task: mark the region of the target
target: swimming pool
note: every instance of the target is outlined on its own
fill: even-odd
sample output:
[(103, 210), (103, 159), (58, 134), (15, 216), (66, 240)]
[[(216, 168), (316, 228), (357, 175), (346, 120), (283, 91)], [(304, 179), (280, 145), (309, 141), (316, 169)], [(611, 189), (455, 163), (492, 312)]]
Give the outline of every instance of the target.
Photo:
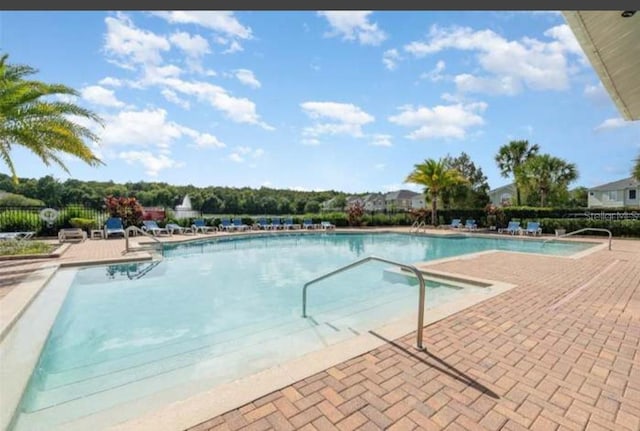
[[(492, 249), (560, 255), (569, 255), (593, 246), (589, 243), (552, 242), (543, 246), (541, 241), (460, 236), (444, 237), (384, 233), (352, 234), (330, 233), (306, 234), (272, 234), (166, 245), (162, 261), (60, 270), (49, 284), (53, 286), (65, 284), (70, 286), (22, 400), (14, 429), (28, 430), (58, 426), (68, 429), (76, 422), (82, 430), (82, 419), (108, 411), (100, 420), (102, 425), (123, 420), (160, 405), (294, 358), (353, 337), (415, 311), (417, 290), (414, 283), (385, 276), (390, 265), (371, 263), (320, 282), (309, 289), (308, 319), (301, 318), (301, 289), (305, 282), (359, 258), (374, 255), (406, 263), (413, 263)], [(431, 281), (427, 287), (427, 310), (470, 294), (489, 290)]]

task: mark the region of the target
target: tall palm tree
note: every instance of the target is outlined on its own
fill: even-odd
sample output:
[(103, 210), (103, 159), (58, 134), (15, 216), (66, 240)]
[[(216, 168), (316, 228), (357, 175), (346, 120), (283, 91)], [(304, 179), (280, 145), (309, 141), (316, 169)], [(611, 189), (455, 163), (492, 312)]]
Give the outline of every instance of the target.
[(566, 188), (570, 183), (578, 178), (578, 172), (575, 164), (566, 162), (565, 160), (546, 154), (532, 156), (520, 167), (523, 182), (537, 190), (540, 196), (540, 206), (544, 208), (546, 196), (547, 198), (551, 191), (559, 187)]
[(531, 157), (537, 154), (540, 148), (536, 143), (530, 146), (528, 140), (517, 140), (511, 141), (508, 144), (501, 146), (495, 158), (502, 176), (506, 178), (513, 174), (516, 190), (516, 202), (519, 207), (521, 204), (521, 184), (519, 172), (519, 167)]
[(640, 181), (640, 154), (636, 160), (635, 159), (635, 164), (632, 171), (632, 175), (636, 180)]
[(28, 149), (40, 158), (48, 167), (52, 162), (69, 172), (61, 158), (62, 152), (79, 158), (91, 166), (103, 164), (85, 143), (84, 139), (97, 142), (99, 138), (88, 128), (73, 121), (73, 116), (94, 121), (102, 125), (102, 120), (95, 113), (71, 103), (50, 98), (61, 95), (74, 96), (78, 94), (74, 89), (60, 84), (49, 84), (38, 81), (25, 79), (30, 75), (37, 73), (37, 69), (24, 65), (14, 65), (7, 62), (8, 55), (4, 54), (0, 59), (0, 156), (11, 172), (13, 181), (17, 183), (18, 179), (14, 164), (11, 158), (12, 146), (19, 145)]
[(431, 201), (432, 209), (431, 213), (432, 219), (432, 224), (436, 226), (437, 216), (437, 199), (440, 193), (445, 189), (466, 182), (458, 170), (450, 168), (444, 160), (425, 159), (425, 162), (414, 165), (414, 169), (404, 181), (425, 186), (425, 193), (429, 195)]

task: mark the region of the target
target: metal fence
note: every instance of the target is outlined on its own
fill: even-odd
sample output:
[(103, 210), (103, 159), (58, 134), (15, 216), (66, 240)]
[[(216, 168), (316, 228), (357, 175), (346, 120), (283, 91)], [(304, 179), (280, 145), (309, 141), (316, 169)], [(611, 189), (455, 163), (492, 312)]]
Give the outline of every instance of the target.
[(56, 208), (52, 207), (57, 213), (55, 220), (47, 221), (41, 217), (41, 212), (47, 207), (41, 206), (0, 206), (0, 232), (35, 231), (37, 236), (56, 236), (60, 228), (65, 228), (72, 227), (69, 221), (73, 218), (81, 218), (93, 220), (96, 228), (102, 227), (110, 214), (102, 210), (81, 206), (69, 206)]

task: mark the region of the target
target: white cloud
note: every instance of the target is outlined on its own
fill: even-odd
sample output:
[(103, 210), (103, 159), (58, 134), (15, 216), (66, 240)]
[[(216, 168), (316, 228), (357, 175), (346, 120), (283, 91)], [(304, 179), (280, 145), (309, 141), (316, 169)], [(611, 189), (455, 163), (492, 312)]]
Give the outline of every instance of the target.
[(392, 146), (391, 135), (381, 134), (374, 134), (371, 136), (372, 140), (369, 144), (373, 146), (390, 147)]
[(564, 24), (549, 28), (544, 34), (551, 41), (542, 41), (532, 38), (525, 37), (520, 40), (508, 40), (491, 30), (475, 31), (468, 27), (459, 27), (441, 28), (433, 25), (426, 41), (414, 41), (404, 46), (405, 51), (417, 57), (422, 57), (448, 49), (453, 49), (476, 52), (479, 65), (488, 75), (479, 77), (466, 74), (458, 75), (456, 82), (460, 91), (505, 94), (515, 94), (525, 87), (535, 90), (563, 90), (569, 88), (569, 76), (576, 71), (576, 65), (570, 63), (569, 55), (577, 56), (580, 63), (584, 63), (584, 56), (569, 27)]
[(228, 46), (226, 54), (243, 50), (238, 40), (248, 40), (253, 38), (252, 32), (251, 28), (241, 24), (232, 12), (226, 11), (158, 11), (153, 14), (173, 24), (193, 24), (201, 26), (222, 35), (215, 38), (216, 43)]
[(101, 85), (106, 86), (117, 87), (121, 87), (123, 84), (122, 80), (116, 78), (110, 77), (106, 77), (99, 81), (100, 86)]
[(406, 137), (410, 139), (450, 138), (455, 139), (462, 139), (466, 137), (467, 130), (472, 127), (484, 124), (484, 120), (480, 114), (486, 110), (487, 104), (483, 102), (464, 103), (449, 105), (440, 105), (430, 108), (421, 106), (416, 108), (410, 105), (400, 107), (400, 114), (389, 117), (389, 121), (398, 125), (415, 129)]
[(368, 17), (372, 12), (370, 11), (324, 11), (317, 14), (324, 17), (329, 21), (332, 31), (325, 34), (327, 37), (342, 36), (343, 40), (356, 40), (363, 45), (378, 45), (387, 38), (385, 32), (378, 28), (377, 23), (370, 23)]
[(238, 69), (234, 71), (235, 77), (243, 84), (249, 86), (253, 88), (260, 88), (261, 84), (256, 78), (252, 71), (247, 69)]
[(173, 91), (168, 89), (164, 89), (160, 92), (166, 100), (175, 104), (182, 107), (184, 109), (189, 110), (190, 108), (190, 104), (188, 101), (181, 98)]
[(127, 151), (118, 153), (118, 157), (130, 165), (136, 162), (142, 165), (145, 169), (145, 173), (151, 177), (157, 177), (160, 171), (170, 168), (177, 168), (185, 166), (184, 162), (181, 162), (171, 159), (168, 154), (155, 154), (148, 151)]
[(126, 69), (135, 69), (134, 65), (147, 65), (160, 64), (162, 61), (162, 52), (170, 50), (170, 43), (166, 38), (149, 31), (140, 29), (135, 26), (129, 17), (119, 12), (115, 17), (108, 17), (104, 19), (107, 26), (107, 30), (104, 47), (107, 54), (112, 58), (112, 62)]
[(101, 144), (108, 146), (126, 145), (167, 147), (175, 140), (182, 137), (184, 134), (183, 127), (173, 122), (167, 121), (167, 114), (165, 110), (160, 109), (138, 111), (128, 110), (122, 111), (115, 115), (105, 117), (105, 126), (101, 136)]
[(433, 82), (441, 81), (444, 77), (442, 74), (446, 67), (446, 63), (442, 60), (439, 60), (436, 65), (431, 71), (421, 74), (420, 77), (422, 79), (427, 79)]
[(594, 85), (586, 85), (584, 89), (584, 96), (593, 103), (597, 105), (604, 105), (610, 103), (611, 101), (610, 97), (603, 85), (599, 82), (598, 84)]
[(242, 163), (246, 160), (238, 153), (232, 153), (229, 155), (229, 159), (232, 161), (239, 163)]
[(320, 141), (318, 139), (312, 138), (306, 138), (301, 140), (302, 144), (306, 146), (315, 146), (320, 145)]
[(195, 143), (196, 147), (201, 148), (223, 148), (227, 146), (220, 141), (215, 136), (205, 133), (195, 137)]
[(621, 118), (610, 118), (605, 120), (600, 124), (596, 127), (594, 129), (595, 132), (611, 130), (626, 127), (634, 124), (630, 121), (626, 121)]
[(173, 44), (185, 52), (186, 55), (190, 57), (201, 57), (210, 52), (209, 45), (206, 39), (199, 35), (192, 36), (188, 33), (184, 32), (176, 32), (171, 35), (169, 39)]
[(263, 156), (265, 152), (262, 148), (253, 149), (253, 148), (246, 146), (237, 146), (234, 152), (229, 155), (229, 159), (235, 162), (239, 163), (243, 163), (248, 158), (257, 159)]
[(394, 70), (397, 68), (397, 64), (402, 58), (399, 53), (397, 49), (390, 49), (385, 51), (383, 55), (383, 63), (388, 70)]
[(98, 105), (109, 107), (122, 107), (126, 105), (123, 102), (117, 99), (114, 93), (114, 91), (100, 86), (95, 85), (84, 87), (80, 92), (82, 98), (93, 104)]
[[(374, 121), (374, 117), (353, 104), (340, 103), (336, 102), (311, 102), (302, 102), (301, 107), (309, 117), (317, 121), (313, 126), (305, 128), (303, 133), (307, 137), (312, 139), (324, 134), (334, 135), (339, 134), (343, 134), (355, 137), (363, 137), (362, 126), (366, 124)], [(327, 120), (331, 122), (319, 122)]]

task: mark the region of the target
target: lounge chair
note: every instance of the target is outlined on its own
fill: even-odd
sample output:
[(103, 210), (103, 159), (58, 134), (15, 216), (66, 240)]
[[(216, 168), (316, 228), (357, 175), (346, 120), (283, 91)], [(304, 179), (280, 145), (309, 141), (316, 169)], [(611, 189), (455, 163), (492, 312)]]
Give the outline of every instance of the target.
[(277, 230), (278, 229), (283, 229), (283, 226), (279, 217), (276, 217), (271, 219), (271, 229)]
[(284, 223), (283, 225), (283, 229), (293, 229), (294, 225), (293, 223), (293, 219), (291, 217), (287, 217), (289, 218), (286, 218)]
[(532, 234), (534, 236), (543, 234), (542, 233), (542, 229), (540, 226), (539, 222), (528, 222), (526, 228), (524, 232), (528, 235), (528, 234)]
[(510, 221), (508, 225), (505, 229), (500, 230), (499, 233), (501, 233), (505, 232), (514, 235), (521, 232), (520, 222), (518, 221)]
[(190, 227), (184, 227), (179, 225), (175, 223), (168, 223), (166, 226), (166, 230), (172, 235), (175, 233), (181, 234), (192, 233), (190, 234), (195, 234), (194, 228)]
[(87, 233), (83, 229), (79, 228), (64, 228), (59, 230), (58, 235), (59, 242), (62, 243), (68, 241), (75, 241), (82, 242), (87, 239)]
[(233, 225), (236, 230), (241, 231), (249, 230), (250, 228), (247, 224), (243, 223), (241, 218), (233, 218)]
[(459, 219), (453, 219), (450, 224), (449, 227), (453, 229), (457, 229), (462, 227), (461, 220)]
[(333, 229), (335, 229), (335, 225), (331, 223), (328, 221), (321, 221), (320, 227), (324, 230)]
[(104, 236), (106, 240), (110, 236), (108, 235), (121, 234), (124, 238), (125, 232), (122, 220), (120, 217), (112, 217), (107, 219), (104, 226)]
[(217, 227), (207, 226), (204, 220), (202, 219), (195, 219), (192, 225), (193, 232), (196, 233), (199, 231), (204, 234), (206, 233), (213, 232), (217, 231)]
[(18, 241), (27, 240), (31, 238), (35, 235), (36, 231), (20, 231), (16, 232), (1, 232), (0, 235), (0, 240), (16, 240)]
[(145, 220), (144, 222), (143, 220), (143, 225), (142, 229), (145, 231), (149, 232), (155, 236), (162, 235), (160, 234), (165, 234), (170, 236), (171, 234), (168, 229), (159, 227), (156, 221), (152, 220)]
[(477, 225), (474, 219), (467, 219), (464, 226), (464, 229), (471, 231), (471, 230), (475, 230), (477, 229)]
[(311, 219), (307, 219), (303, 220), (302, 228), (304, 229), (314, 229), (315, 227)]
[(260, 217), (255, 225), (260, 229), (266, 230), (271, 228), (271, 227), (267, 222), (265, 217)]
[(236, 227), (232, 224), (229, 218), (221, 218), (221, 222), (220, 227), (221, 230), (230, 231), (235, 230)]

